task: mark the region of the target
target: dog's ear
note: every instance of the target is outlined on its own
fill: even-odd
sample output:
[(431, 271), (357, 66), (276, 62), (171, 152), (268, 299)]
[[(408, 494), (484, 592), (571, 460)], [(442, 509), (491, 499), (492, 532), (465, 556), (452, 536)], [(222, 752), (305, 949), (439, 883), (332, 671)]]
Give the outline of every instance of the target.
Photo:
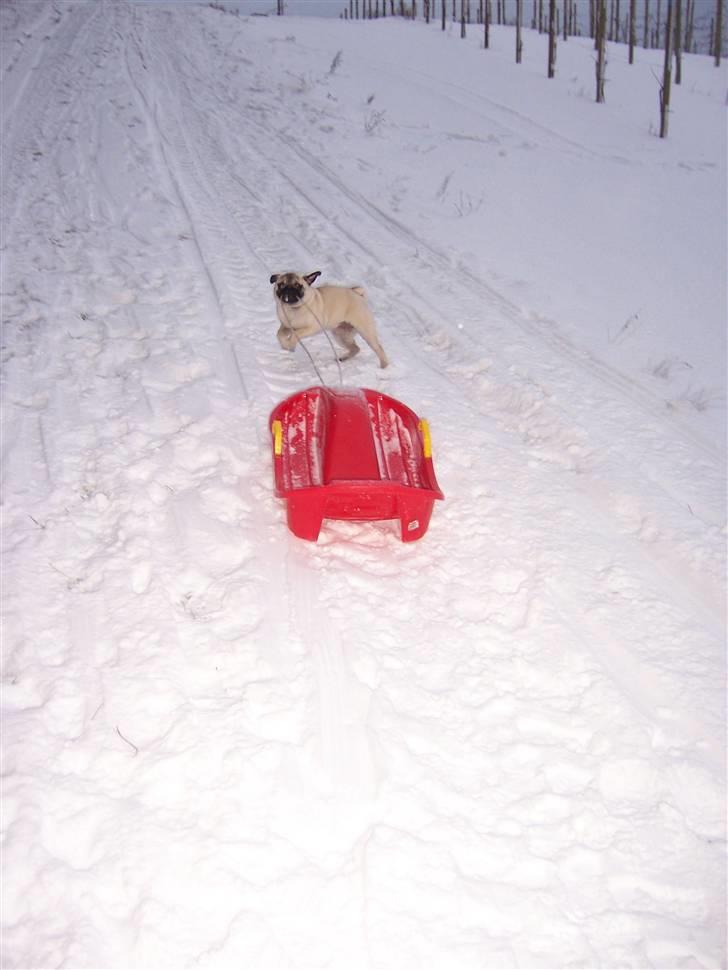
[(275, 274), (270, 276), (270, 280), (268, 281), (272, 284), (275, 284), (279, 278), (279, 274)]
[(310, 286), (312, 286), (317, 278), (321, 275), (321, 271), (317, 271), (303, 277)]

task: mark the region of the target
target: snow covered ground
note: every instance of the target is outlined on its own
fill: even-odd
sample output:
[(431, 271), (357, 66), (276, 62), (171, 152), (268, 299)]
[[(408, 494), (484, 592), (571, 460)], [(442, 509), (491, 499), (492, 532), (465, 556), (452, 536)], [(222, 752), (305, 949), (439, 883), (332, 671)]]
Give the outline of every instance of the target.
[[(559, 42), (557, 78), (546, 80), (546, 38), (526, 33), (523, 66), (514, 64), (512, 30), (494, 28), (492, 50), (482, 50), (480, 31), (405, 22), (234, 16), (202, 4), (23, 2), (2, 4), (3, 418), (3, 967), (717, 968), (725, 965), (725, 682), (726, 72), (706, 57), (686, 56), (667, 141), (657, 139), (659, 52), (641, 52), (631, 68), (622, 47), (610, 47), (606, 105), (593, 103), (593, 52), (587, 39)], [(269, 274), (291, 268), (367, 287), (391, 366), (382, 372), (368, 348), (343, 368), (347, 384), (383, 389), (430, 419), (437, 476), (445, 494), (422, 541), (402, 545), (394, 523), (327, 522), (317, 545), (293, 538), (273, 489), (268, 412), (285, 396), (317, 382), (307, 355), (279, 349)], [(328, 343), (318, 336), (307, 344), (328, 384), (339, 381)]]

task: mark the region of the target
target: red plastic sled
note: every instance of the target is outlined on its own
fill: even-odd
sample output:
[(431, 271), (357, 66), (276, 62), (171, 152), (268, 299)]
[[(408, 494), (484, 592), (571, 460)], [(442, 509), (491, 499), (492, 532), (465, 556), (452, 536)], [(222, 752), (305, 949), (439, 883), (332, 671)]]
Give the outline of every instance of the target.
[(300, 538), (316, 541), (324, 518), (364, 521), (400, 519), (402, 541), (413, 541), (426, 533), (435, 500), (444, 498), (435, 478), (428, 425), (404, 404), (380, 392), (358, 388), (333, 389), (316, 386), (295, 394), (277, 405), (269, 417), (273, 443), (276, 494), (287, 501), (288, 528)]

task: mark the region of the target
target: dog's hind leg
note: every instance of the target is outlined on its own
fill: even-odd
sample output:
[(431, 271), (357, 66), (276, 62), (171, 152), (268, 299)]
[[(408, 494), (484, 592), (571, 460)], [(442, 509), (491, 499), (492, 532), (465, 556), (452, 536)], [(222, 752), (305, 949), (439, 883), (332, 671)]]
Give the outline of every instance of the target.
[(347, 322), (343, 322), (336, 327), (333, 331), (334, 336), (338, 343), (347, 350), (347, 353), (339, 357), (340, 361), (348, 360), (355, 356), (361, 351), (355, 340), (355, 328)]
[(386, 368), (389, 363), (388, 359), (376, 335), (376, 331), (372, 331), (371, 333), (365, 332), (362, 328), (358, 332), (378, 357), (381, 368)]
[(387, 356), (377, 338), (376, 337), (367, 341), (372, 349), (377, 354), (381, 368), (386, 368), (389, 363)]

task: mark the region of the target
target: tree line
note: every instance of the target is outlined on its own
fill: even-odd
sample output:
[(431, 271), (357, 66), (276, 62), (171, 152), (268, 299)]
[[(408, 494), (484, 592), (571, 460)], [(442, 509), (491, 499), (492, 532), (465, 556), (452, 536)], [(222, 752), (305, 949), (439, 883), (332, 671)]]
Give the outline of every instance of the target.
[[(639, 44), (645, 48), (663, 48), (665, 30), (670, 7), (675, 6), (674, 30), (680, 35), (680, 49), (692, 53), (708, 53), (718, 59), (721, 55), (724, 21), (724, 0), (705, 0), (605, 0), (606, 11), (601, 15), (601, 0), (558, 0), (552, 14), (551, 0), (349, 0), (340, 15), (346, 19), (374, 19), (390, 16), (441, 22), (444, 28), (449, 20), (466, 26), (481, 24), (487, 29), (492, 25), (525, 26), (530, 10), (530, 28), (541, 33), (550, 33), (552, 29), (565, 40), (570, 36), (596, 36), (599, 23), (603, 21), (606, 41)], [(698, 23), (700, 29), (696, 32), (696, 13), (698, 9), (711, 11), (709, 22), (703, 14)], [(284, 13), (285, 0), (277, 0), (278, 13)]]
[[(449, 21), (460, 24), (460, 37), (466, 37), (469, 26), (478, 25), (483, 32), (483, 47), (490, 47), (490, 29), (493, 24), (515, 26), (515, 57), (517, 64), (522, 62), (524, 14), (530, 14), (530, 28), (548, 34), (547, 77), (555, 78), (557, 39), (587, 35), (595, 40), (596, 102), (605, 102), (606, 42), (623, 43), (629, 45), (629, 63), (633, 65), (635, 48), (640, 43), (645, 49), (664, 48), (663, 72), (660, 84), (660, 137), (667, 137), (672, 85), (682, 83), (682, 52), (710, 53), (717, 68), (721, 65), (724, 25), (724, 0), (712, 0), (712, 15), (708, 31), (703, 17), (700, 24), (702, 38), (707, 35), (707, 48), (699, 41), (696, 26), (696, 4), (705, 11), (709, 0), (588, 0), (588, 8), (577, 0), (510, 0), (511, 17), (507, 17), (507, 0), (438, 0), (400, 0), (349, 0), (341, 13), (341, 18), (354, 20), (396, 16), (416, 20), (421, 16), (427, 23), (439, 20), (443, 31)], [(284, 0), (278, 0), (279, 13), (283, 12)]]

